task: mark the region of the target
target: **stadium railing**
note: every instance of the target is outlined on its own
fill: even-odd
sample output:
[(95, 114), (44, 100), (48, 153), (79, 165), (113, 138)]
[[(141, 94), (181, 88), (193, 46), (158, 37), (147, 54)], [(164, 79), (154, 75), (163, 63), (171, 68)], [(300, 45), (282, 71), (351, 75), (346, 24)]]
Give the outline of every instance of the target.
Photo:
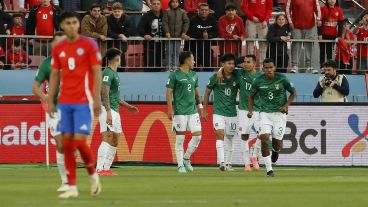
[[(185, 41), (179, 38), (154, 38), (149, 42), (140, 37), (129, 37), (127, 43), (109, 38), (104, 42), (98, 41), (103, 54), (108, 47), (116, 47), (120, 49), (124, 52), (124, 58), (125, 62), (119, 71), (140, 71), (155, 72), (172, 70), (177, 64), (177, 60), (172, 61), (173, 63), (168, 62), (166, 55), (170, 53), (170, 62), (180, 51), (189, 50), (193, 52), (195, 56), (195, 69), (198, 71), (213, 71), (220, 67), (220, 55), (230, 51), (236, 52), (238, 56), (250, 53), (255, 54), (258, 58), (258, 68), (260, 65), (260, 49), (261, 45), (271, 45), (264, 39), (247, 39), (243, 41), (217, 38), (206, 40), (190, 39), (189, 41)], [(36, 69), (42, 60), (51, 55), (51, 36), (28, 36), (30, 35), (16, 36), (0, 35), (0, 38), (4, 52), (3, 62), (4, 62), (3, 69)], [(287, 47), (282, 47), (282, 54), (278, 54), (277, 50), (273, 53), (267, 49), (266, 56), (269, 57), (281, 56), (275, 59), (278, 69), (284, 69), (289, 72), (291, 68), (291, 60), (293, 56), (299, 54), (298, 65), (300, 72), (308, 72), (305, 63), (306, 58), (305, 47), (308, 43), (312, 45), (311, 63), (311, 67), (319, 71), (320, 63), (319, 48), (319, 44), (324, 43), (333, 44), (332, 59), (335, 59), (337, 42), (332, 40), (310, 40), (292, 39), (287, 43)], [(351, 69), (342, 68), (341, 62), (339, 62), (339, 68), (341, 72), (357, 74), (361, 74), (367, 71), (368, 59), (368, 42), (364, 41), (346, 41), (353, 46), (349, 52), (353, 55)], [(21, 48), (27, 56), (21, 57), (12, 49), (12, 45), (16, 42), (21, 42)], [(291, 51), (292, 46), (297, 43), (301, 43), (300, 49), (294, 55)], [(15, 66), (12, 61), (15, 59), (23, 63)], [(361, 47), (360, 54), (357, 53), (357, 47)], [(168, 44), (177, 47), (169, 49)], [(327, 53), (327, 46), (326, 50), (321, 52)]]

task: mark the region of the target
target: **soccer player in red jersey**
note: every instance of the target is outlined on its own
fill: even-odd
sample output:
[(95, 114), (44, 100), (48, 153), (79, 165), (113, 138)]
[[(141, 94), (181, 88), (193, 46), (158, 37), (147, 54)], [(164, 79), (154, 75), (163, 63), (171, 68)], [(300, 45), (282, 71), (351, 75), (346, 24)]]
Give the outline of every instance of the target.
[(60, 111), (61, 119), (58, 126), (63, 138), (65, 163), (68, 178), (69, 190), (59, 195), (60, 198), (78, 197), (78, 191), (76, 185), (76, 166), (75, 151), (79, 150), (81, 156), (90, 177), (91, 187), (91, 195), (96, 197), (101, 191), (101, 186), (98, 175), (95, 171), (95, 161), (86, 140), (91, 131), (91, 126), (93, 113), (98, 116), (101, 109), (101, 100), (100, 96), (101, 90), (101, 68), (102, 58), (96, 42), (89, 38), (79, 35), (80, 22), (77, 14), (72, 12), (66, 12), (61, 15), (61, 29), (65, 32), (67, 39), (54, 46), (52, 56), (51, 66), (52, 68), (48, 101), (49, 111), (50, 117), (56, 111), (55, 106), (53, 101), (59, 81), (61, 81), (60, 91), (58, 99), (58, 110)]

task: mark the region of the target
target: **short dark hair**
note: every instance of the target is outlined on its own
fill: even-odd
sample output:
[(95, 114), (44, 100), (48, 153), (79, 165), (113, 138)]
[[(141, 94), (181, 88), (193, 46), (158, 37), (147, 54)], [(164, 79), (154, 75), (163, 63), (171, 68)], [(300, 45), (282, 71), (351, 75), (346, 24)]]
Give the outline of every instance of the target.
[(265, 58), (267, 59), (264, 59), (263, 63), (263, 67), (266, 63), (273, 63), (274, 66), (275, 64), (274, 60), (270, 58)]
[(111, 61), (113, 59), (117, 56), (121, 56), (122, 53), (119, 49), (115, 48), (111, 48), (107, 50), (106, 53), (106, 59), (107, 61)]
[(201, 3), (200, 5), (199, 3), (199, 8), (204, 7), (209, 7), (209, 4), (207, 3)]
[(323, 64), (323, 67), (332, 67), (333, 69), (337, 69), (338, 67), (338, 65), (336, 61), (334, 60), (330, 60), (332, 59), (328, 60)]
[(92, 4), (90, 7), (90, 11), (91, 11), (95, 8), (100, 8), (101, 9), (102, 8), (100, 4), (94, 3), (96, 4)]
[(13, 44), (14, 47), (18, 47), (22, 45), (21, 39), (14, 39)]
[(236, 8), (235, 4), (231, 3), (227, 3), (225, 6), (225, 11), (233, 10), (237, 10), (237, 6)]
[(228, 53), (224, 54), (221, 58), (221, 63), (224, 63), (228, 61), (233, 61), (231, 60), (235, 61), (236, 58), (234, 54), (230, 53)]
[(121, 3), (119, 2), (114, 2), (112, 5), (112, 9), (115, 10), (123, 10), (123, 7)]
[(257, 60), (255, 55), (251, 54), (247, 55), (246, 54), (245, 58), (250, 58), (254, 61), (252, 62), (256, 62), (256, 60)]
[(184, 51), (180, 53), (179, 56), (179, 64), (181, 65), (185, 63), (186, 59), (190, 58), (193, 53), (189, 51)]
[(79, 16), (80, 15), (75, 12), (63, 12), (60, 17), (60, 23), (64, 21), (65, 19), (72, 18), (77, 18), (78, 20), (79, 21), (80, 21)]
[(245, 56), (239, 56), (241, 57), (237, 57), (235, 61), (235, 65), (238, 65), (244, 63)]

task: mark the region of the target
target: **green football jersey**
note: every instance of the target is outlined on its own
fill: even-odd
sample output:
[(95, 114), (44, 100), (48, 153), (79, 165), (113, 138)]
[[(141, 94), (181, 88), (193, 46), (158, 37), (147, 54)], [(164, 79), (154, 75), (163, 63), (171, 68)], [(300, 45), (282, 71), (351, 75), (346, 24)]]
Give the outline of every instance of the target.
[[(249, 96), (251, 95), (251, 91), (254, 80), (263, 74), (259, 71), (257, 71), (253, 73), (249, 73), (247, 72), (243, 69), (237, 69), (233, 71), (237, 76), (238, 78), (240, 91), (239, 94), (239, 109), (248, 111), (249, 110), (248, 105)], [(253, 110), (255, 111), (259, 111), (259, 102), (260, 100), (258, 94), (255, 98)]]
[(108, 67), (106, 67), (103, 72), (102, 75), (102, 84), (108, 86), (110, 86), (109, 96), (110, 104), (110, 108), (117, 112), (119, 111), (120, 93), (120, 81), (119, 76), (117, 72)]
[(286, 91), (291, 92), (296, 91), (293, 85), (285, 75), (276, 72), (274, 80), (268, 80), (264, 74), (259, 77), (254, 81), (252, 91), (251, 89), (252, 94), (258, 94), (260, 97), (260, 111), (269, 113), (274, 112), (279, 112), (279, 109), (284, 106), (287, 101), (287, 95)]
[[(35, 80), (39, 81), (41, 84), (45, 82), (46, 81), (50, 82), (51, 68), (51, 57), (49, 57), (42, 61), (42, 62), (39, 66), (38, 70), (35, 77)], [(54, 98), (54, 104), (57, 105), (57, 101), (60, 88), (61, 87), (58, 87)], [(49, 87), (47, 84), (45, 91), (47, 92), (49, 91)]]
[(214, 74), (214, 75), (210, 77), (209, 82), (207, 86), (207, 88), (212, 89), (214, 92), (214, 114), (220, 115), (228, 117), (232, 117), (237, 116), (236, 103), (236, 99), (239, 87), (239, 84), (237, 76), (234, 72), (228, 80), (225, 76), (223, 81), (221, 84), (217, 83), (217, 74)]
[(198, 77), (195, 72), (191, 70), (187, 73), (184, 72), (180, 69), (170, 73), (166, 86), (165, 87), (173, 89), (174, 111), (175, 115), (189, 115), (197, 113), (196, 105), (195, 90), (198, 86)]

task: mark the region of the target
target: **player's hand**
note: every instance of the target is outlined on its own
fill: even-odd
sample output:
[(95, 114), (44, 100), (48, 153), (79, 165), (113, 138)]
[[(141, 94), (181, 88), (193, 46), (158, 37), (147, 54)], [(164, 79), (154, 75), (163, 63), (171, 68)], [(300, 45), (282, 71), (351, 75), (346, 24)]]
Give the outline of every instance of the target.
[(199, 111), (199, 116), (202, 117), (203, 112), (203, 108), (199, 108), (198, 113)]
[(203, 110), (202, 114), (202, 118), (206, 121), (208, 120), (208, 114), (206, 110)]
[(50, 101), (52, 102), (48, 101), (48, 113), (51, 118), (54, 118), (53, 113), (57, 112), (55, 105), (52, 101)]
[(168, 113), (168, 118), (171, 122), (172, 121), (174, 114), (172, 110), (169, 110)]
[(145, 35), (144, 38), (146, 41), (151, 41), (152, 40), (152, 36), (148, 35)]
[(93, 104), (94, 116), (97, 117), (100, 115), (101, 109), (101, 100), (99, 99), (95, 100), (94, 100)]
[(247, 116), (249, 119), (252, 118), (253, 114), (253, 112), (248, 112)]
[(286, 106), (281, 107), (279, 110), (281, 113), (287, 113), (288, 107)]
[(134, 113), (138, 113), (139, 111), (139, 109), (134, 106), (130, 105), (128, 109), (130, 112)]
[(223, 71), (223, 67), (222, 66), (216, 74), (217, 74), (217, 79), (216, 77), (217, 83), (221, 84), (222, 83), (224, 79), (222, 71)]
[(110, 109), (109, 111), (107, 111), (106, 123), (111, 126), (112, 124), (112, 114)]

